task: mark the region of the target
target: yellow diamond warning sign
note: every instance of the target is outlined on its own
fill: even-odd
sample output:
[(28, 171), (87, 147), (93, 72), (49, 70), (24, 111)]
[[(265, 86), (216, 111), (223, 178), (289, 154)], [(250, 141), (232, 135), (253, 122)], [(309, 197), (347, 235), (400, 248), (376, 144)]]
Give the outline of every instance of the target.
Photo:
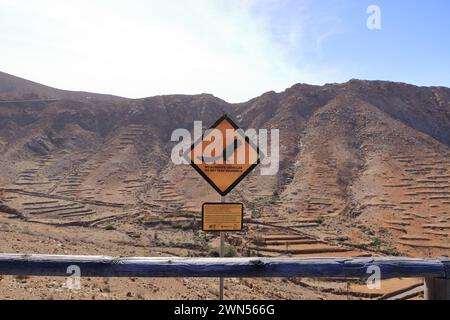
[(220, 195), (225, 196), (248, 174), (260, 163), (260, 156), (258, 147), (245, 134), (228, 116), (224, 115), (194, 143), (185, 155), (185, 157), (195, 169)]

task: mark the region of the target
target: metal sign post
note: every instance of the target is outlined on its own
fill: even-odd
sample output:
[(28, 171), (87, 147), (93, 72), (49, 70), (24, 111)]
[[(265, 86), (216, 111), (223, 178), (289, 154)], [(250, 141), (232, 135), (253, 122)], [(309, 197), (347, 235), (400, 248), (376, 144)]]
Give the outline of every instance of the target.
[[(220, 257), (224, 257), (225, 238), (225, 234), (222, 230), (220, 233), (220, 246), (219, 251)], [(224, 300), (224, 279), (225, 278), (221, 277), (219, 279), (219, 300)], [(225, 196), (221, 196), (221, 202), (224, 203), (226, 202), (226, 198)]]

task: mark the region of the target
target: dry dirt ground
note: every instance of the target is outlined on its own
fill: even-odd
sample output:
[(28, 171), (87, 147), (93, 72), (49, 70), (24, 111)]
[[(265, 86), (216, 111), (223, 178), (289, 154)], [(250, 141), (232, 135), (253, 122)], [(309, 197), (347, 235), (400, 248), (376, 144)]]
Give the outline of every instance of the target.
[[(0, 222), (0, 251), (11, 253), (19, 252), (61, 254), (82, 254), (124, 256), (163, 256), (196, 254), (189, 249), (177, 248), (171, 245), (169, 241), (177, 241), (181, 246), (183, 238), (187, 236), (185, 232), (167, 231), (163, 229), (150, 230), (141, 234), (139, 241), (122, 231), (74, 227), (57, 227), (33, 223), (23, 223), (18, 220), (1, 217)], [(81, 290), (72, 290), (67, 288), (65, 278), (33, 277), (22, 277), (2, 276), (0, 280), (0, 292), (2, 298), (7, 299), (213, 299), (217, 298), (218, 279), (153, 279), (131, 278), (81, 278)], [(225, 283), (226, 292), (225, 297), (229, 299), (297, 299), (345, 298), (345, 296), (321, 293), (318, 289), (297, 285), (293, 282), (286, 279), (227, 279)]]
[[(89, 227), (69, 226), (58, 226), (33, 222), (26, 222), (14, 216), (2, 214), (0, 218), (0, 252), (9, 253), (37, 253), (127, 256), (202, 256), (217, 247), (217, 237), (188, 230), (183, 226), (161, 223), (147, 227), (138, 228), (133, 222), (114, 223), (118, 227), (104, 226)], [(6, 299), (217, 299), (218, 279), (157, 279), (135, 278), (81, 278), (81, 288), (77, 290), (67, 288), (67, 279), (60, 277), (32, 277), (2, 276), (0, 280), (0, 296)], [(334, 281), (325, 281), (310, 279), (225, 279), (225, 299), (347, 299), (380, 298), (391, 292), (421, 285), (421, 279), (412, 279), (383, 281), (382, 290), (368, 290), (365, 284), (350, 280)], [(284, 253), (271, 252), (270, 248), (277, 250), (292, 250), (291, 256), (364, 256), (369, 254), (349, 249), (342, 251), (334, 246), (307, 240), (307, 237), (278, 231), (280, 229), (255, 226), (248, 233), (265, 234), (252, 240), (256, 244), (243, 247), (241, 234), (229, 234), (227, 244), (234, 247), (238, 255), (253, 255), (280, 256)]]

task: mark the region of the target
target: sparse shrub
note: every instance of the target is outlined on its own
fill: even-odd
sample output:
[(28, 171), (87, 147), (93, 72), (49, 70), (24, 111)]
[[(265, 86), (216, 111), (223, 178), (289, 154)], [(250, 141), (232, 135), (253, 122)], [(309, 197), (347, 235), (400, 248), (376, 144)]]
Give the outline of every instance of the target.
[(237, 255), (236, 249), (233, 246), (227, 245), (225, 247), (224, 253), (225, 257), (236, 257)]
[(255, 218), (260, 218), (262, 214), (261, 213), (261, 212), (255, 209), (252, 209), (252, 211), (251, 216), (252, 214), (252, 219)]
[(192, 227), (192, 223), (188, 221), (184, 222), (181, 222), (177, 224), (174, 225), (174, 228), (183, 230), (184, 231), (190, 230)]
[(208, 250), (207, 255), (209, 257), (220, 257), (219, 249), (217, 248), (210, 247)]
[[(236, 257), (237, 255), (236, 249), (232, 246), (228, 245), (225, 245), (224, 252), (224, 257)], [(218, 248), (216, 248), (210, 247), (207, 254), (208, 257), (220, 257), (220, 253)]]
[(276, 191), (275, 190), (269, 202), (269, 204), (273, 205), (278, 204), (276, 203), (280, 200), (280, 196), (278, 192)]
[(374, 236), (375, 234), (370, 228), (364, 225), (360, 225), (358, 226), (360, 230), (370, 236)]
[(380, 238), (376, 237), (375, 236), (372, 240), (371, 244), (370, 245), (370, 246), (375, 247), (380, 247), (383, 243), (383, 242)]
[(207, 237), (205, 233), (203, 233), (199, 235), (194, 235), (193, 239), (195, 243), (202, 247), (204, 251), (208, 249), (208, 241)]
[(372, 236), (371, 239), (371, 243), (367, 246), (373, 248), (386, 255), (391, 256), (399, 256), (399, 251), (390, 244), (383, 240), (378, 237)]
[(399, 256), (400, 254), (397, 249), (389, 245), (384, 245), (386, 246), (382, 247), (380, 251), (385, 254), (391, 256)]
[(251, 219), (257, 218), (260, 217), (261, 214), (257, 211), (256, 206), (254, 203), (249, 203), (247, 206), (251, 213)]
[(103, 228), (108, 231), (115, 230), (117, 229), (112, 225), (110, 224), (107, 225)]
[(186, 222), (181, 225), (181, 229), (185, 231), (192, 229), (192, 222)]

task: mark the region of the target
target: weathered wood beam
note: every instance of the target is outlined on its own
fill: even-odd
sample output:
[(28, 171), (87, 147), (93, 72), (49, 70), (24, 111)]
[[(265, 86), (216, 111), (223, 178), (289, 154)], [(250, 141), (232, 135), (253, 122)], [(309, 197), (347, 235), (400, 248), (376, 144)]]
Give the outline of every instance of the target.
[(450, 279), (436, 278), (426, 278), (425, 281), (425, 299), (428, 300), (450, 300)]
[(425, 277), (425, 300), (450, 300), (450, 258), (442, 261), (445, 271), (445, 277)]
[(381, 273), (381, 278), (413, 278), (417, 277), (430, 278), (445, 278), (449, 276), (445, 261), (434, 259), (388, 258), (326, 258), (302, 259), (280, 258), (220, 258), (134, 257), (79, 256), (10, 254), (0, 254), (0, 275), (58, 276), (68, 276), (67, 270), (68, 266), (77, 265), (81, 271), (81, 276), (98, 277), (299, 277), (322, 278), (354, 278), (367, 279), (370, 275), (367, 270), (371, 266), (379, 266)]

